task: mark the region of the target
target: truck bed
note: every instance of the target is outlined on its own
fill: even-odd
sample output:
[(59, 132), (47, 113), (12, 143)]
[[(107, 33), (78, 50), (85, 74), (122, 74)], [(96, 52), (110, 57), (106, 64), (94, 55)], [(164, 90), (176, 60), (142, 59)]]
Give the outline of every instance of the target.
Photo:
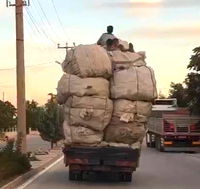
[(72, 180), (76, 180), (74, 175), (75, 173), (77, 179), (83, 178), (83, 174), (91, 172), (101, 174), (99, 173), (103, 174), (110, 173), (108, 174), (116, 173), (122, 177), (123, 177), (124, 181), (130, 181), (132, 177), (132, 172), (136, 170), (137, 167), (140, 154), (140, 150), (139, 149), (135, 149), (124, 147), (68, 147), (70, 148), (65, 148), (63, 151), (65, 155), (66, 159), (66, 165), (69, 165), (69, 179)]

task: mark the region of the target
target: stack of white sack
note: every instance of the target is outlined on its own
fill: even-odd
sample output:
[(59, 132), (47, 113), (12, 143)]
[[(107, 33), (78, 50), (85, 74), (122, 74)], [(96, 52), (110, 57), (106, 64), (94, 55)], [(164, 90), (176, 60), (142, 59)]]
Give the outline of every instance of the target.
[(111, 89), (111, 97), (113, 100), (114, 106), (112, 118), (110, 123), (106, 128), (104, 137), (106, 142), (122, 143), (130, 145), (134, 143), (140, 142), (141, 143), (145, 135), (145, 126), (151, 113), (152, 106), (152, 102), (157, 96), (156, 83), (154, 73), (151, 68), (146, 66), (144, 59), (141, 54), (137, 53), (123, 52), (114, 51), (110, 54), (114, 69), (113, 76), (110, 81)]
[(58, 84), (57, 93), (58, 102), (64, 106), (65, 121), (63, 126), (65, 137), (65, 144), (70, 145), (95, 146), (113, 146), (139, 148), (144, 137), (145, 133), (145, 125), (151, 113), (152, 102), (157, 96), (156, 83), (153, 70), (149, 67), (147, 67), (144, 58), (146, 53), (136, 53), (116, 51), (107, 51), (103, 48), (97, 45), (81, 45), (72, 50), (68, 51), (66, 58), (62, 65), (63, 71), (65, 72)]
[(67, 73), (76, 75), (80, 77), (86, 78), (87, 77), (100, 77), (109, 78), (112, 74), (112, 69), (111, 62), (108, 55), (106, 50), (102, 47), (98, 45), (94, 44), (95, 45), (80, 45), (69, 51), (68, 52), (64, 61), (62, 64), (63, 71)]
[(102, 96), (109, 97), (110, 92), (109, 91), (109, 81), (103, 78), (81, 78), (75, 75), (71, 75), (66, 73), (63, 75), (58, 83), (57, 92), (57, 99), (59, 104), (64, 104), (68, 98), (68, 97), (72, 96), (72, 95), (81, 97), (84, 96)]
[(57, 92), (57, 97), (58, 103), (63, 104), (64, 108), (64, 114), (65, 120), (63, 126), (65, 137), (65, 144), (70, 145), (77, 145), (96, 146), (100, 144), (103, 140), (104, 134), (103, 132), (105, 128), (110, 122), (112, 116), (113, 108), (113, 102), (108, 98), (110, 97), (109, 82), (107, 79), (111, 77), (112, 73), (112, 69), (111, 62), (107, 53), (105, 49), (97, 45), (80, 45), (71, 50), (68, 51), (66, 58), (62, 65), (63, 70), (65, 73), (62, 77), (58, 83)]

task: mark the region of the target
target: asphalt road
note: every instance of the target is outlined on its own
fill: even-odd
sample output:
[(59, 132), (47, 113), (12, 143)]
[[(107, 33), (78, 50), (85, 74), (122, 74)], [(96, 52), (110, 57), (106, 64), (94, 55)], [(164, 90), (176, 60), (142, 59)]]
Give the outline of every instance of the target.
[(140, 189), (200, 189), (200, 154), (172, 153), (164, 153), (158, 152), (153, 149), (148, 149), (144, 146), (142, 153), (141, 159), (140, 166), (137, 171), (133, 175), (133, 183), (118, 183), (96, 182), (73, 182), (68, 180), (68, 169), (64, 167), (63, 162), (60, 162), (54, 166), (25, 188), (28, 189), (36, 189), (40, 188), (45, 189), (92, 189)]

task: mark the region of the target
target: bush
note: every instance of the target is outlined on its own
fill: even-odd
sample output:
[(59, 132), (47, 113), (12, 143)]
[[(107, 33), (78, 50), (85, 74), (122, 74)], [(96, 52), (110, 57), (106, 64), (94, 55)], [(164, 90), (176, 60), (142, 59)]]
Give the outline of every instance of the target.
[(7, 145), (0, 151), (0, 180), (8, 179), (17, 175), (22, 174), (30, 170), (31, 166), (29, 161), (26, 155), (22, 154), (19, 152), (13, 149), (14, 147), (14, 141), (9, 141)]

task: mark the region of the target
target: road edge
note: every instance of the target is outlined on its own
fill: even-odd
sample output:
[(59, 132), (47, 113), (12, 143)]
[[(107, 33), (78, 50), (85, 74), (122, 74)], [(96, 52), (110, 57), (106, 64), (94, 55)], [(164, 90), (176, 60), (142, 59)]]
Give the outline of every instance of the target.
[(48, 161), (39, 167), (35, 169), (33, 169), (22, 175), (18, 177), (12, 181), (5, 185), (0, 188), (1, 189), (15, 189), (20, 186), (22, 185), (30, 179), (46, 169), (46, 168), (51, 167), (52, 163), (54, 166), (54, 163), (58, 160), (62, 160), (63, 156), (64, 155), (60, 154), (58, 155), (52, 159)]

